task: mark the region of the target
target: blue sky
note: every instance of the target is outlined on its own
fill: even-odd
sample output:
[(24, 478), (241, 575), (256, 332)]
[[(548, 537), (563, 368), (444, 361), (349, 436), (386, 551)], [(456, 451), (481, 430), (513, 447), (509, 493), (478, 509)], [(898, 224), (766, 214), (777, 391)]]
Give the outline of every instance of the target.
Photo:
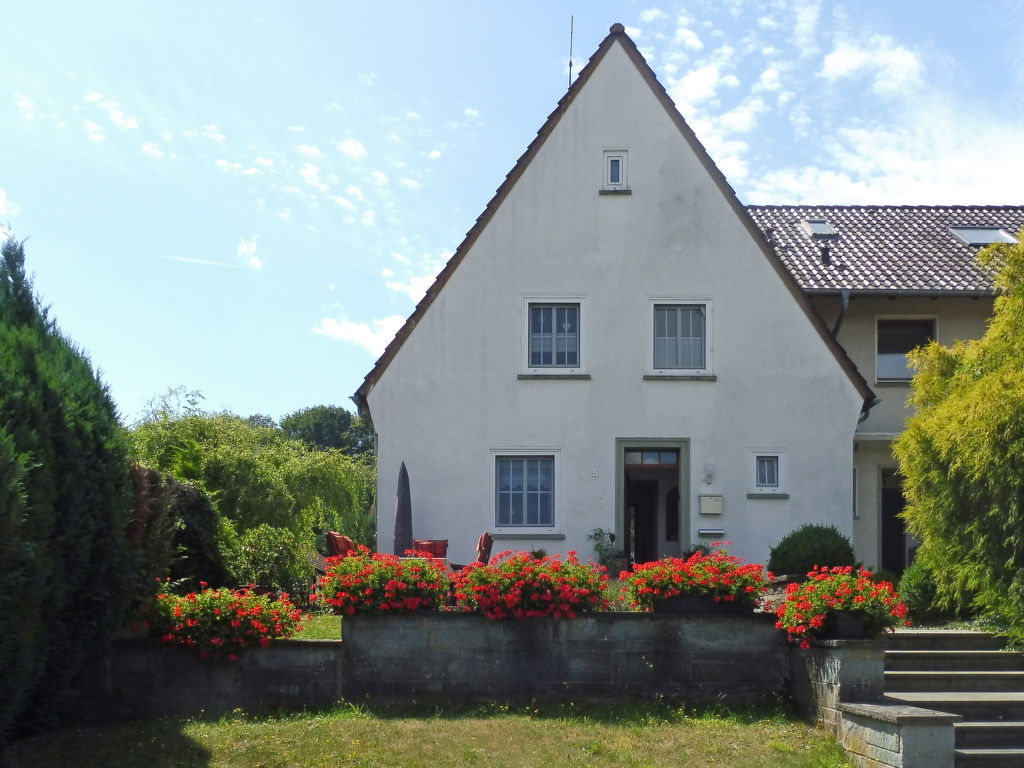
[(177, 384), (204, 392), (207, 407), (279, 417), (304, 406), (347, 401), (568, 87), (569, 19), (574, 16), (574, 72), (578, 72), (614, 23), (623, 23), (705, 146), (745, 203), (1024, 203), (1024, 4), (1019, 0), (984, 2), (848, 2), (707, 0), (683, 3), (579, 2), (215, 2), (146, 3), (99, 0), (89, 3), (8, 3), (0, 64), (0, 218), (23, 240), (37, 289), (64, 329), (91, 357), (129, 423), (157, 393)]

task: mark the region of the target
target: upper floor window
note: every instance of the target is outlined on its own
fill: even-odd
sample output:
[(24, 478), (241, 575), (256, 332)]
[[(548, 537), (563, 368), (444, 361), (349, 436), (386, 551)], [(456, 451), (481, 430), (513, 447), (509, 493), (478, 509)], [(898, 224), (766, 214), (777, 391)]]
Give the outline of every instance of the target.
[(752, 449), (753, 467), (753, 481), (751, 485), (751, 493), (755, 496), (763, 494), (770, 494), (786, 497), (785, 458), (785, 453), (783, 449), (768, 448), (768, 449)]
[(888, 319), (878, 318), (877, 323), (877, 342), (876, 375), (878, 381), (909, 381), (914, 375), (908, 363), (907, 354), (918, 347), (927, 344), (935, 338), (935, 318), (900, 318)]
[(652, 327), (650, 368), (655, 373), (702, 375), (710, 372), (709, 316), (710, 312), (710, 301), (701, 301), (672, 303), (657, 301), (652, 302)]
[(580, 364), (580, 304), (552, 304), (530, 303), (529, 308), (529, 341), (528, 362), (530, 368), (557, 367), (578, 368)]
[(604, 155), (604, 170), (603, 189), (608, 190), (628, 190), (627, 175), (627, 150), (605, 150)]

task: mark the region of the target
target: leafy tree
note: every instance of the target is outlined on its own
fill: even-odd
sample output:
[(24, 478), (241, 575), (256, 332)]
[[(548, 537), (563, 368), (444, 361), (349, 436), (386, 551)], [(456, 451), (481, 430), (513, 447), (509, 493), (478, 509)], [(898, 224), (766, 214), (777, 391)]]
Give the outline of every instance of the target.
[(371, 424), (338, 406), (319, 405), (299, 410), (286, 416), (281, 419), (281, 428), (288, 437), (300, 440), (316, 448), (323, 449), (333, 448), (353, 456), (374, 455), (374, 434)]
[(25, 273), (23, 245), (9, 238), (0, 248), (0, 573), (0, 745), (10, 734), (49, 724), (72, 712), (86, 675), (106, 649), (110, 636), (124, 626), (132, 595), (135, 567), (126, 533), (132, 514), (132, 488), (127, 448), (112, 400), (83, 354), (60, 332), (39, 302)]
[(909, 529), (923, 541), (916, 555), (935, 577), (939, 601), (949, 609), (968, 603), (1011, 624), (1014, 639), (1024, 642), (1024, 245), (1000, 245), (985, 250), (979, 258), (985, 266), (1001, 265), (996, 277), (997, 293), (994, 314), (983, 337), (945, 347), (933, 343), (911, 354), (916, 370), (910, 402), (918, 409), (893, 447), (904, 478), (904, 490), (908, 503), (903, 514)]

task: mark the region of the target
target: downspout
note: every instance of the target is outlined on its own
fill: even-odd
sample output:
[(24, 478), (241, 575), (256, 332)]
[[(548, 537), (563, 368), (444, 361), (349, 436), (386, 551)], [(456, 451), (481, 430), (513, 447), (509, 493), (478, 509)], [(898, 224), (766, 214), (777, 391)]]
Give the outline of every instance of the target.
[(849, 306), (850, 294), (849, 289), (842, 289), (841, 294), (841, 307), (839, 315), (834, 326), (831, 331), (831, 335), (834, 340), (837, 340), (837, 335), (842, 325)]

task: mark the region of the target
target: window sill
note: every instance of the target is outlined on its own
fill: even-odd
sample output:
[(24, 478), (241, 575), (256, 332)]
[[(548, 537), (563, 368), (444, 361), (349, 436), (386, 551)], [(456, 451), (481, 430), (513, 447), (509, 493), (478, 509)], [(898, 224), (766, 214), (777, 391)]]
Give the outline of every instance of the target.
[(566, 536), (562, 533), (543, 532), (531, 533), (528, 529), (521, 532), (492, 532), (492, 538), (496, 540), (519, 540), (523, 539), (546, 540), (564, 540)]
[(745, 498), (752, 499), (778, 499), (780, 500), (789, 499), (790, 495), (787, 493), (747, 493)]
[(599, 189), (599, 195), (606, 196), (631, 195), (632, 193), (630, 189)]
[(565, 374), (552, 372), (550, 373), (536, 373), (520, 374), (516, 377), (520, 380), (537, 380), (541, 379), (548, 380), (591, 380), (590, 374), (582, 373), (567, 373)]
[(649, 381), (663, 380), (676, 381), (717, 381), (717, 376), (713, 374), (645, 374), (642, 380)]
[(911, 384), (911, 380), (907, 379), (908, 380), (878, 380), (875, 382), (875, 386), (890, 387), (909, 387)]

